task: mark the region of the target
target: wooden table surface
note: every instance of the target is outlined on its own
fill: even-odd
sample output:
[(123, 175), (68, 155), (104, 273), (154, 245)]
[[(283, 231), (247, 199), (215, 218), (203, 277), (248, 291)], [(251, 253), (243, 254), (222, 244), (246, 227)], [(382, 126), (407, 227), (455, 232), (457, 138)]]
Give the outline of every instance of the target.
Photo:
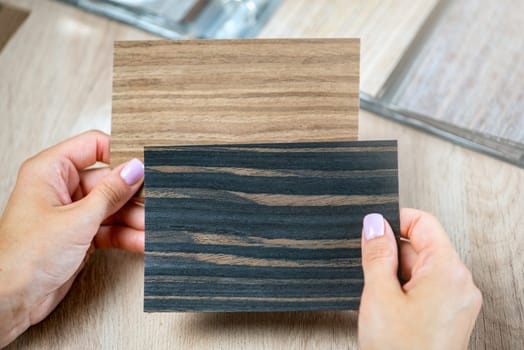
[[(483, 293), (484, 304), (471, 340), (471, 349), (516, 349), (524, 347), (524, 254), (524, 240), (519, 220), (523, 212), (524, 170), (365, 112), (360, 111), (360, 139), (399, 139), (400, 205), (430, 210), (440, 218)], [(48, 319), (33, 327), (11, 345), (9, 349), (141, 349), (145, 348), (248, 349), (344, 349), (357, 347), (357, 315), (350, 312), (331, 312), (240, 314), (217, 313), (160, 315), (143, 313), (143, 256), (117, 251), (97, 252), (79, 277), (66, 299)], [(31, 0), (1, 0), (31, 10), (31, 14), (0, 53), (0, 158), (3, 168), (0, 183), (0, 208), (4, 207), (22, 160), (64, 138), (88, 129), (110, 130), (112, 49), (114, 40), (151, 39), (152, 35), (56, 2)], [(347, 1), (311, 2), (304, 0), (287, 0), (262, 33), (264, 37), (362, 36), (361, 86), (364, 91), (374, 94), (379, 90), (435, 1)]]

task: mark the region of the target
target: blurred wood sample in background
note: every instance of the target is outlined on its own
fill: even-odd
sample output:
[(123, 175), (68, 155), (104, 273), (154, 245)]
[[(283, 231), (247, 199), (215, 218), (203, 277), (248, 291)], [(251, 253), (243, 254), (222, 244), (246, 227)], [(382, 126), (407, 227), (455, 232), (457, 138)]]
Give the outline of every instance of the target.
[(471, 132), (469, 139), (475, 140), (481, 137), (506, 145), (513, 148), (515, 153), (524, 156), (524, 36), (523, 32), (524, 16), (524, 0), (501, 1), (477, 0), (447, 1), (443, 2), (440, 9), (434, 15), (431, 24), (411, 54), (412, 59), (407, 61), (397, 73), (393, 83), (388, 88), (383, 99), (401, 108), (440, 121)]

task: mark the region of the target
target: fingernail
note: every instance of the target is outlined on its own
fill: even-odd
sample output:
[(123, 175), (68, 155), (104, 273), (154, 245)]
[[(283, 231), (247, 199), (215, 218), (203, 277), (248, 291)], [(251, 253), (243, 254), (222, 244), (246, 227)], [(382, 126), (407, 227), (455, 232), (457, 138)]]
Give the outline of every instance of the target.
[(120, 175), (123, 180), (129, 185), (133, 185), (137, 183), (144, 175), (144, 165), (140, 160), (135, 158), (128, 162), (125, 167), (121, 170)]
[(382, 215), (377, 213), (372, 213), (365, 216), (363, 222), (364, 234), (366, 240), (370, 240), (384, 235), (384, 219)]

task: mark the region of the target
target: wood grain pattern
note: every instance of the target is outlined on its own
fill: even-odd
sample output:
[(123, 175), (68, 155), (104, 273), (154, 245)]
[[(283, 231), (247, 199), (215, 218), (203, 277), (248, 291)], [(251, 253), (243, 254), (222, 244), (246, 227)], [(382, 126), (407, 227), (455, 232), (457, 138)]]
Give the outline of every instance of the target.
[(504, 144), (510, 145), (514, 144), (514, 153), (524, 155), (524, 58), (524, 41), (522, 31), (524, 4), (522, 0), (501, 1), (479, 0), (463, 0), (461, 1), (445, 1), (430, 31), (423, 38), (416, 53), (399, 74), (399, 78), (386, 92), (385, 99), (402, 108), (485, 135)]
[[(472, 337), (470, 349), (524, 349), (524, 277), (522, 271), (524, 260), (521, 224), (524, 210), (524, 170), (364, 111), (360, 111), (359, 135), (361, 139), (399, 139), (400, 205), (430, 210), (442, 221), (461, 257), (470, 269), (484, 296), (484, 303)], [(57, 349), (240, 349), (244, 350), (267, 349), (297, 350), (326, 348), (336, 350), (357, 349), (357, 312), (213, 313), (143, 313), (143, 256), (119, 251), (98, 251), (91, 257), (64, 300), (48, 318), (32, 327), (6, 349), (12, 350)], [(112, 50), (113, 40), (145, 40), (153, 36), (139, 30), (50, 0), (0, 0), (5, 3), (30, 9), (31, 14), (0, 54), (0, 141), (2, 172), (0, 179), (0, 208), (4, 208), (22, 161), (44, 148), (82, 131), (95, 128), (110, 132)], [(423, 16), (422, 8), (431, 2), (423, 0), (336, 0), (330, 1), (284, 0), (284, 4), (262, 34), (267, 36), (298, 37), (362, 36), (362, 85), (388, 78), (382, 69), (373, 68), (379, 60), (387, 65), (395, 61)], [(506, 91), (516, 91), (514, 86), (508, 83)]]
[(399, 233), (397, 156), (396, 141), (366, 141), (360, 142), (292, 143), (165, 147), (145, 147), (146, 252), (145, 257), (144, 311), (270, 311), (358, 309), (363, 285), (360, 246), (363, 215), (372, 212), (379, 212), (389, 219), (395, 232)]
[(0, 53), (4, 47), (12, 36), (22, 24), (29, 14), (29, 11), (8, 5), (0, 3)]
[(231, 143), (356, 140), (358, 135), (359, 39), (333, 39), (253, 40), (188, 41), (140, 41), (115, 43), (114, 62), (111, 163), (118, 164), (133, 157), (142, 158), (144, 145), (160, 146), (165, 145)]

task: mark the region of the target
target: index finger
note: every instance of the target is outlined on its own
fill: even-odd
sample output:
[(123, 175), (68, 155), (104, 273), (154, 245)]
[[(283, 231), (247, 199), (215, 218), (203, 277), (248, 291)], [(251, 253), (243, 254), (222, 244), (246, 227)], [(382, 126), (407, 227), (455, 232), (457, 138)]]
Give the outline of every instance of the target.
[(70, 138), (60, 143), (45, 150), (43, 153), (55, 157), (65, 157), (74, 165), (77, 170), (81, 170), (96, 163), (98, 161), (106, 163), (109, 163), (109, 148), (110, 140), (109, 135), (97, 130), (92, 130)]
[(429, 248), (441, 246), (447, 246), (451, 245), (448, 235), (438, 220), (431, 214), (420, 210), (408, 208), (402, 208), (400, 211), (400, 236), (409, 239), (412, 246), (416, 253)]

